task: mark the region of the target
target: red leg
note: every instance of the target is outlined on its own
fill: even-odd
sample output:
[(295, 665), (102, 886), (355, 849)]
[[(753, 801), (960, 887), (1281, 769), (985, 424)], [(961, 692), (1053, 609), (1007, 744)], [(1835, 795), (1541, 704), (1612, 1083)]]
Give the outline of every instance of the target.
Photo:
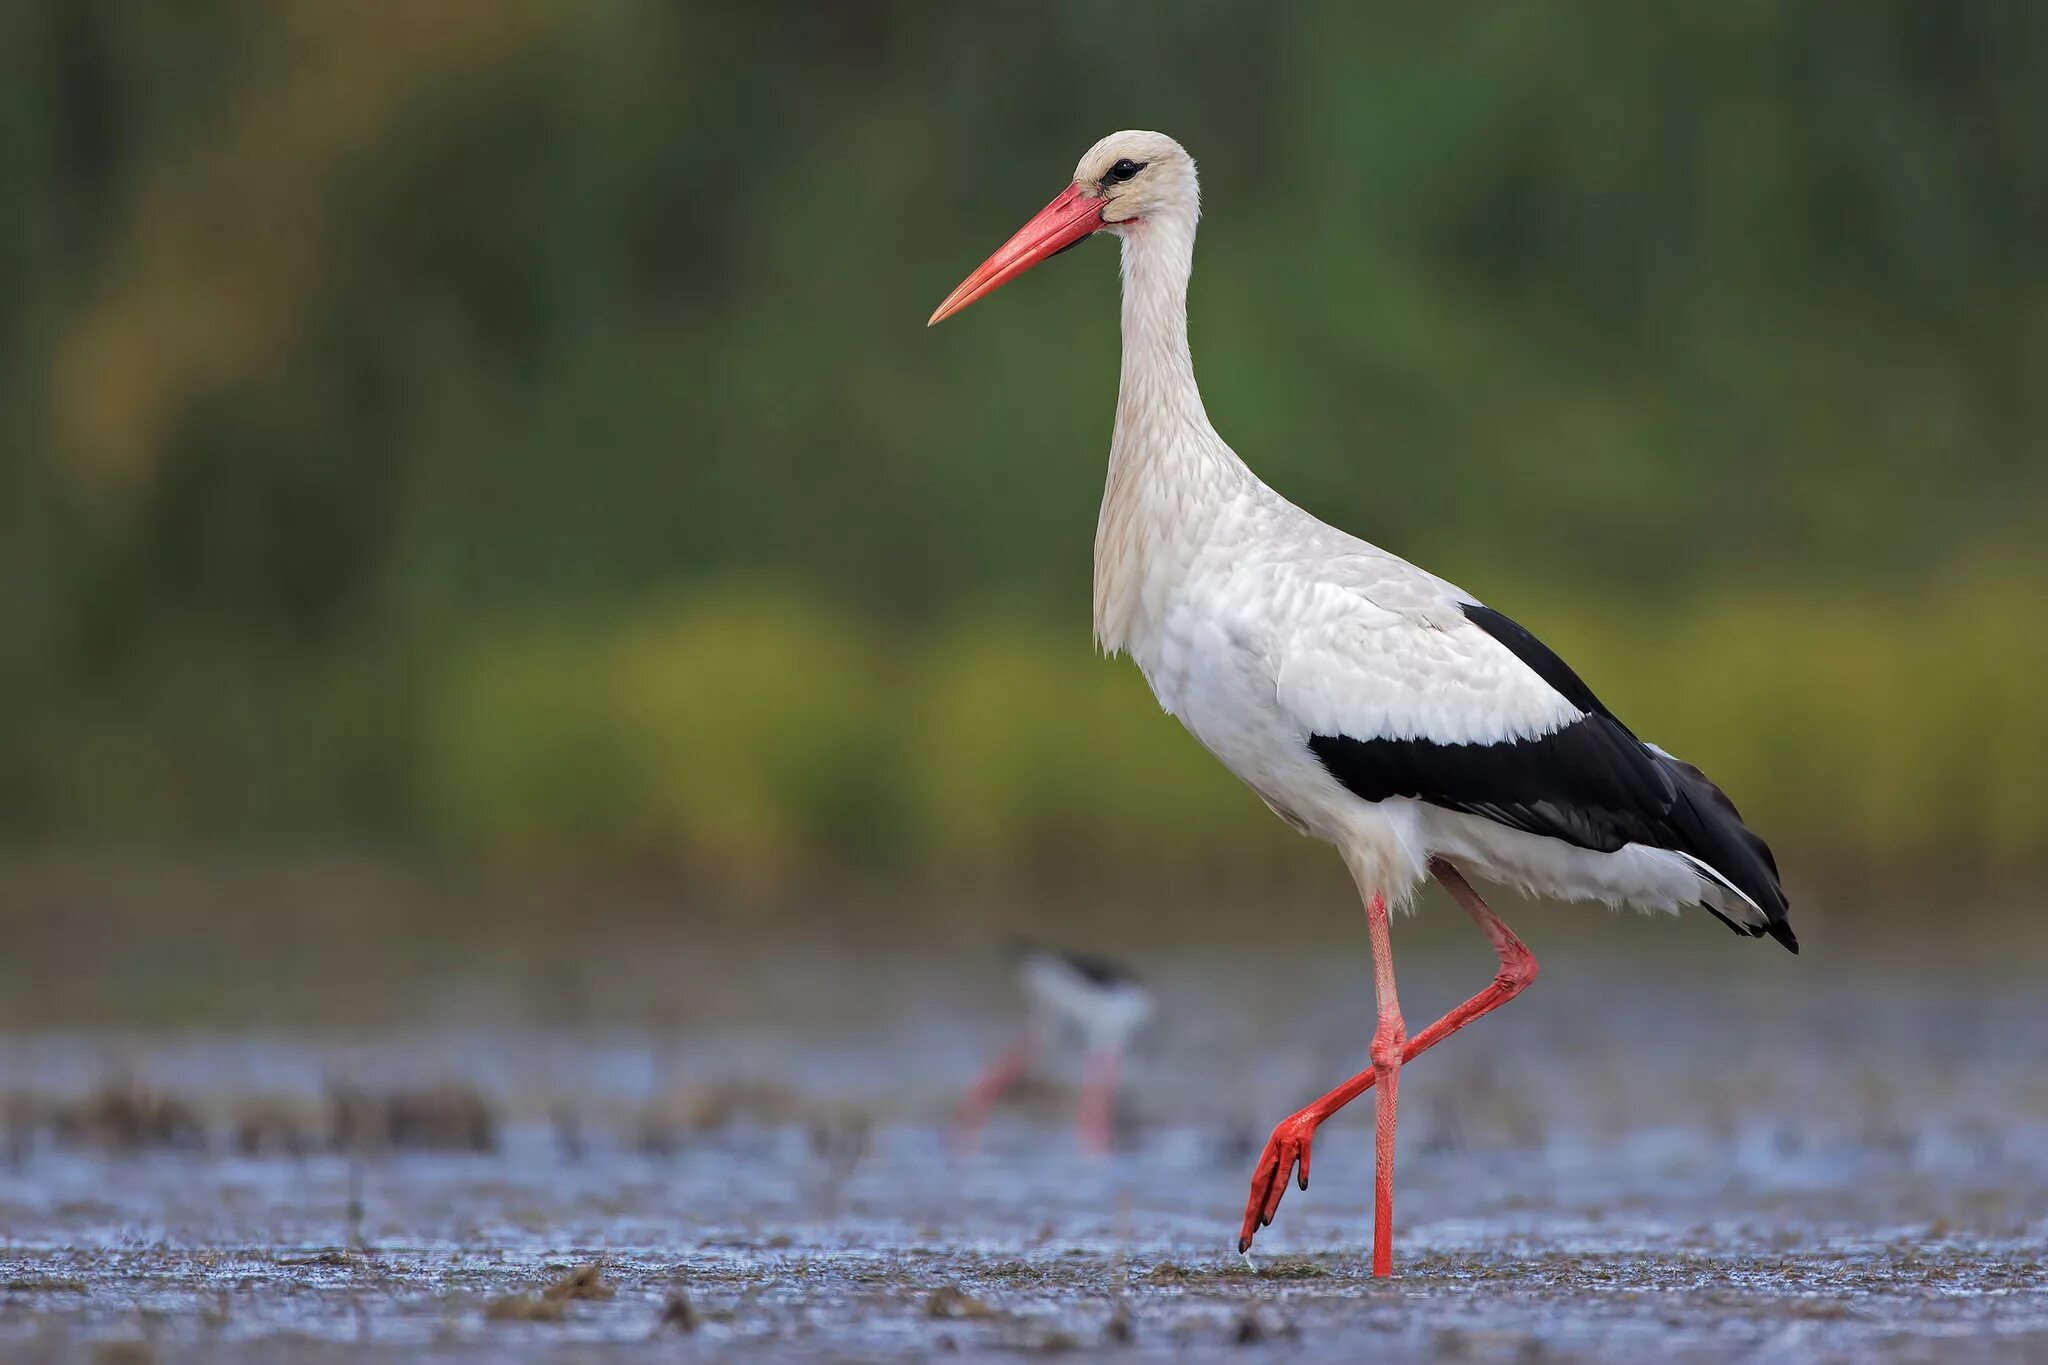
[[(1240, 1252), (1248, 1250), (1258, 1227), (1271, 1224), (1291, 1173), (1298, 1173), (1298, 1186), (1307, 1189), (1313, 1132), (1324, 1121), (1376, 1084), (1376, 1068), (1361, 1072), (1276, 1126), (1255, 1169), (1239, 1244)], [(1452, 865), (1440, 859), (1432, 859), (1430, 871), (1489, 938), (1500, 959), (1501, 969), (1492, 983), (1408, 1041), (1402, 1051), (1402, 1061), (1410, 1060), (1458, 1029), (1514, 998), (1537, 977), (1537, 962), (1513, 932), (1491, 910)]]
[(1106, 1155), (1112, 1147), (1114, 1099), (1120, 1060), (1119, 1050), (1110, 1046), (1090, 1049), (1087, 1056), (1085, 1075), (1077, 1112), (1077, 1127), (1083, 1149), (1095, 1155)]
[(971, 1149), (975, 1144), (997, 1101), (1025, 1072), (1036, 1058), (1039, 1045), (1035, 1036), (1025, 1036), (1000, 1053), (970, 1088), (958, 1107), (954, 1129), (954, 1145), (961, 1150)]
[(1383, 893), (1374, 891), (1368, 903), (1368, 926), (1374, 964), (1375, 988), (1379, 1017), (1370, 1052), (1378, 1091), (1375, 1142), (1375, 1204), (1372, 1273), (1379, 1278), (1392, 1275), (1392, 1214), (1399, 1073), (1407, 1040), (1396, 992), (1387, 908)]

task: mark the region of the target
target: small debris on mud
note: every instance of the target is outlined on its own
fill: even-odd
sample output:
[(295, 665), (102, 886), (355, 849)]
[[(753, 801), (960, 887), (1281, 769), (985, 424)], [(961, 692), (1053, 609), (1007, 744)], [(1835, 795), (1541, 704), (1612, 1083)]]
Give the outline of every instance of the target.
[(614, 1297), (615, 1290), (603, 1281), (601, 1263), (594, 1262), (574, 1269), (546, 1287), (542, 1292), (542, 1298), (553, 1300), (606, 1300)]
[(670, 1329), (686, 1334), (694, 1332), (698, 1324), (698, 1317), (687, 1295), (679, 1289), (671, 1292), (665, 1301), (660, 1320), (660, 1327)]
[(564, 1322), (567, 1316), (567, 1300), (543, 1297), (529, 1292), (498, 1297), (487, 1302), (484, 1312), (485, 1320), (501, 1322)]
[(1304, 1280), (1334, 1278), (1337, 1273), (1326, 1265), (1315, 1261), (1299, 1258), (1274, 1260), (1263, 1265), (1257, 1272), (1261, 1278), (1285, 1280)]
[(561, 1322), (567, 1319), (567, 1305), (573, 1301), (604, 1300), (613, 1298), (615, 1291), (602, 1280), (602, 1264), (594, 1262), (571, 1270), (539, 1290), (499, 1296), (485, 1303), (484, 1317), (489, 1321)]
[(1438, 1331), (1433, 1338), (1433, 1350), (1437, 1359), (1450, 1362), (1510, 1360), (1515, 1361), (1537, 1361), (1548, 1357), (1539, 1338), (1526, 1331), (1446, 1328)]
[(1075, 1334), (1062, 1328), (1051, 1327), (1037, 1330), (1018, 1344), (1018, 1349), (1043, 1354), (1056, 1354), (1080, 1350), (1082, 1342)]
[(938, 1319), (987, 1319), (996, 1316), (996, 1310), (986, 1303), (967, 1294), (953, 1284), (943, 1284), (931, 1291), (924, 1301), (924, 1312), (927, 1317)]

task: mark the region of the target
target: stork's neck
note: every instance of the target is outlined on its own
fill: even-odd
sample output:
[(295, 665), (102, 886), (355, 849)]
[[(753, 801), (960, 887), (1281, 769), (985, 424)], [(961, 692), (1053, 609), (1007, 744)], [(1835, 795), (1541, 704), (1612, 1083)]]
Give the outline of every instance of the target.
[(1137, 649), (1149, 635), (1166, 593), (1178, 582), (1205, 541), (1220, 509), (1253, 478), (1210, 425), (1195, 378), (1187, 334), (1187, 298), (1195, 234), (1194, 215), (1161, 214), (1124, 231), (1122, 243), (1122, 369), (1111, 455), (1094, 546), (1094, 622), (1097, 641), (1108, 652)]

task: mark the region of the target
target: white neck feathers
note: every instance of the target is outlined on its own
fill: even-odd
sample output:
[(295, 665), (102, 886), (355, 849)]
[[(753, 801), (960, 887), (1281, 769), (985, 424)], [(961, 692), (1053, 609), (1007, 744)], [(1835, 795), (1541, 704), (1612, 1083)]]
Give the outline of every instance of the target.
[(1122, 367), (1114, 433), (1094, 552), (1094, 630), (1099, 645), (1108, 653), (1133, 649), (1156, 618), (1160, 600), (1199, 549), (1219, 506), (1252, 478), (1210, 425), (1195, 379), (1187, 333), (1187, 290), (1192, 267), (1195, 221), (1191, 212), (1159, 214), (1122, 233)]

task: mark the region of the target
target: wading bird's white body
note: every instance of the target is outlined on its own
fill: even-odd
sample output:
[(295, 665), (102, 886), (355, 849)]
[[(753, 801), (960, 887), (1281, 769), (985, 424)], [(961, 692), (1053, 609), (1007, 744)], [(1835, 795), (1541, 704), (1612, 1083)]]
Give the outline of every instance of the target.
[(1085, 1047), (1084, 1077), (1076, 1110), (1076, 1130), (1084, 1149), (1098, 1155), (1109, 1152), (1114, 1136), (1114, 1099), (1122, 1058), (1131, 1038), (1152, 1013), (1152, 997), (1132, 971), (1105, 958), (1026, 945), (1018, 952), (1015, 967), (1028, 1010), (1020, 1036), (995, 1056), (963, 1097), (955, 1119), (955, 1145), (972, 1147), (998, 1101), (1027, 1072), (1063, 1028), (1077, 1034)]
[[(1374, 1270), (1390, 1270), (1394, 1089), (1401, 1061), (1519, 992), (1534, 976), (1534, 959), (1468, 886), (1466, 872), (1541, 894), (1666, 910), (1700, 905), (1741, 932), (1794, 944), (1770, 852), (1699, 771), (1638, 740), (1558, 658), (1522, 628), (1458, 588), (1295, 507), (1257, 478), (1211, 426), (1194, 379), (1185, 307), (1200, 203), (1194, 164), (1178, 144), (1158, 133), (1121, 132), (1083, 157), (1072, 185), (940, 306), (935, 322), (1094, 230), (1114, 231), (1123, 241), (1122, 377), (1095, 550), (1094, 629), (1103, 648), (1132, 656), (1165, 709), (1287, 822), (1338, 847), (1367, 901), (1381, 1017), (1371, 1052), (1375, 1066), (1276, 1128), (1253, 1184), (1241, 1246), (1272, 1213), (1297, 1158), (1304, 1183), (1313, 1127), (1374, 1082), (1381, 1086)], [(1434, 874), (1490, 936), (1503, 961), (1496, 983), (1410, 1042), (1395, 997), (1385, 915)]]

